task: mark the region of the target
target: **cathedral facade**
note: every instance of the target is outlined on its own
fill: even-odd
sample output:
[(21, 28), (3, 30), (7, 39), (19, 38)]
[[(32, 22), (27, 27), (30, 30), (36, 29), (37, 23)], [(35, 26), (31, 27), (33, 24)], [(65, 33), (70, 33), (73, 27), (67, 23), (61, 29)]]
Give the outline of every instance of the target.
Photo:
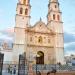
[(31, 8), (30, 4), (30, 0), (19, 0), (18, 4), (17, 2), (16, 15), (15, 20), (16, 24), (14, 30), (15, 28), (15, 34), (13, 48), (13, 63), (18, 63), (19, 59), (19, 55), (25, 52), (26, 52), (26, 55), (27, 61), (32, 61), (33, 64), (55, 64), (61, 62), (59, 63), (64, 64), (64, 42), (63, 33), (63, 29), (62, 14), (59, 7), (59, 3), (58, 0), (49, 0), (48, 9), (47, 20), (47, 24), (46, 24), (40, 19), (33, 27), (30, 23), (30, 18), (31, 20), (30, 12)]

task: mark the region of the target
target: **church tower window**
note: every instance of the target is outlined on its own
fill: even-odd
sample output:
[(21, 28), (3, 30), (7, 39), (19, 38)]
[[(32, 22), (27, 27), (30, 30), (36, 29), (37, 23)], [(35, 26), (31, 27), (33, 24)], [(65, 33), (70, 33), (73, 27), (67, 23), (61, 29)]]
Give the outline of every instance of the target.
[(23, 4), (26, 4), (26, 0), (23, 0)]
[(23, 12), (23, 8), (20, 8), (20, 14), (24, 13)]
[(41, 36), (38, 38), (38, 42), (41, 43), (43, 42), (41, 41), (43, 41)]
[(55, 14), (53, 14), (53, 20), (55, 20)]
[(55, 8), (57, 8), (57, 5), (55, 5)]
[(58, 14), (57, 16), (57, 20), (60, 20), (60, 16)]
[(28, 13), (28, 9), (25, 9), (25, 15), (29, 14)]
[(30, 3), (30, 0), (28, 0), (28, 3)]

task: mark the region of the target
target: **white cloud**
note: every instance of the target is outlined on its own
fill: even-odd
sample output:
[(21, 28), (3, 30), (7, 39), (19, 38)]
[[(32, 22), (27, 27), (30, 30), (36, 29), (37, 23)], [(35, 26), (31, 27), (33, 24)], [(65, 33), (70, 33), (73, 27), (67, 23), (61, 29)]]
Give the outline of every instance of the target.
[(64, 47), (67, 47), (71, 45), (75, 44), (75, 42), (68, 42), (70, 43), (66, 43), (65, 42)]
[(14, 36), (14, 29), (12, 28), (11, 28), (4, 30), (0, 31), (0, 39), (7, 40), (8, 40), (12, 41)]
[(69, 56), (73, 54), (74, 56), (75, 54), (75, 52), (71, 50), (72, 51), (68, 51), (68, 50), (65, 52), (65, 56)]
[(65, 51), (65, 55), (68, 55), (75, 54), (75, 42), (71, 42), (69, 43), (65, 43), (64, 46)]
[(3, 34), (0, 34), (0, 39), (7, 40), (11, 40), (9, 41), (13, 40), (13, 38)]

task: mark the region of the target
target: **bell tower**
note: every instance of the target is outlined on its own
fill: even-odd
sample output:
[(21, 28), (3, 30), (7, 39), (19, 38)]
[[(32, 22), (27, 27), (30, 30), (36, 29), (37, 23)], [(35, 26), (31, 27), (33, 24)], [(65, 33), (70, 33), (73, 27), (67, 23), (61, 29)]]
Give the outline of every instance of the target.
[(58, 0), (49, 0), (48, 9), (47, 22), (47, 27), (52, 30), (56, 33), (55, 38), (55, 53), (56, 63), (60, 63), (59, 62), (63, 64), (64, 62), (64, 42), (63, 29), (62, 15), (62, 12), (60, 11), (59, 4)]
[(26, 39), (24, 38), (26, 38), (25, 29), (30, 26), (30, 17), (31, 19), (30, 14), (31, 7), (30, 4), (30, 0), (19, 0), (19, 2), (17, 4), (16, 13), (15, 22), (15, 26), (14, 30), (15, 34), (13, 46), (13, 61), (16, 63), (18, 63), (19, 58), (19, 54), (21, 54), (25, 52), (25, 43)]
[[(28, 0), (19, 0), (19, 3), (17, 4), (16, 13), (16, 27), (24, 28), (28, 27), (30, 25), (30, 8), (31, 10), (30, 1)], [(28, 25), (28, 26), (27, 26), (27, 25)]]
[(49, 0), (48, 9), (47, 22), (48, 24), (52, 22), (62, 22), (62, 16), (61, 18), (62, 12), (60, 11), (59, 4), (58, 0)]

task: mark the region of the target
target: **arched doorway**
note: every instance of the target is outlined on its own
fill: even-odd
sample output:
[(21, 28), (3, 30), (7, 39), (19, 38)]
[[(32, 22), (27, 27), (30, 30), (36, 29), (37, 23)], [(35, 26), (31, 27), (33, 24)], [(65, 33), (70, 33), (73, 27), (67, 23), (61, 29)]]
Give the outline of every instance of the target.
[[(44, 64), (44, 53), (42, 51), (39, 51), (37, 53), (38, 56), (36, 56), (36, 64)], [(39, 57), (38, 57), (39, 56)]]

